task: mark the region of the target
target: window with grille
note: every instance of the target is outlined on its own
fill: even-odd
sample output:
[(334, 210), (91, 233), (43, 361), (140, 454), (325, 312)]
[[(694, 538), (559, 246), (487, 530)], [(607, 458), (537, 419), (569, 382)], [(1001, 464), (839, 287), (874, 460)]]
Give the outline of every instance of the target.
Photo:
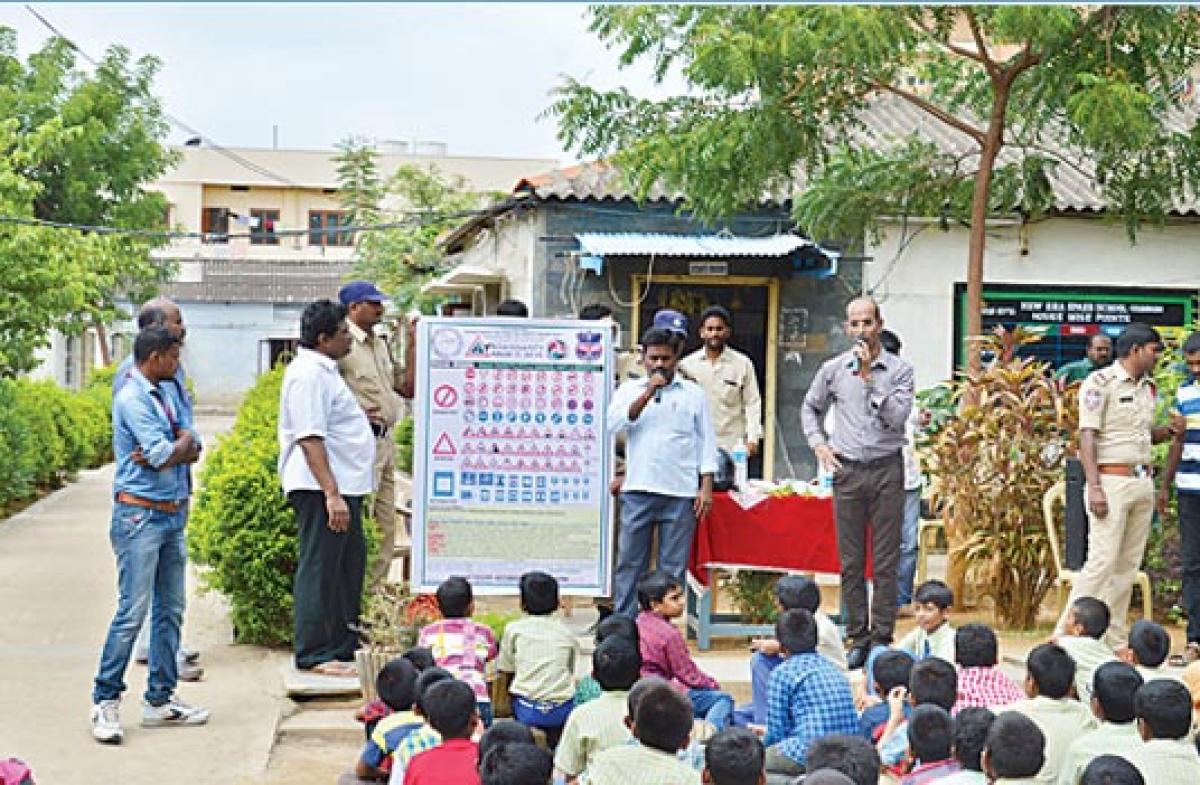
[(324, 246), (353, 246), (353, 232), (342, 231), (342, 227), (349, 226), (349, 217), (344, 211), (314, 210), (309, 212), (308, 240), (309, 245)]
[(263, 209), (251, 208), (250, 213), (251, 222), (250, 235), (250, 245), (279, 245), (279, 238), (276, 231), (281, 212), (277, 209)]

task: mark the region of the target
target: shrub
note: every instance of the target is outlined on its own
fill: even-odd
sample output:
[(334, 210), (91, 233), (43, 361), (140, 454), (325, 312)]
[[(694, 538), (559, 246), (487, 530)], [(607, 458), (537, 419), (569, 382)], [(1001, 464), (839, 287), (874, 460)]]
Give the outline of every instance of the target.
[(402, 419), (396, 428), (397, 458), (396, 462), (398, 470), (411, 476), (413, 468), (413, 453), (414, 421), (411, 415)]

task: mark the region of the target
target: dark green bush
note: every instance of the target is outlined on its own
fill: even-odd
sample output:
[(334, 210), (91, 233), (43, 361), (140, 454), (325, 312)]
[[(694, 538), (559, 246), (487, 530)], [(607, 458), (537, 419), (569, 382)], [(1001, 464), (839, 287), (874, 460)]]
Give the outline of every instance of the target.
[(402, 419), (397, 425), (395, 439), (397, 446), (396, 464), (400, 471), (411, 475), (413, 467), (413, 453), (414, 421), (411, 415)]

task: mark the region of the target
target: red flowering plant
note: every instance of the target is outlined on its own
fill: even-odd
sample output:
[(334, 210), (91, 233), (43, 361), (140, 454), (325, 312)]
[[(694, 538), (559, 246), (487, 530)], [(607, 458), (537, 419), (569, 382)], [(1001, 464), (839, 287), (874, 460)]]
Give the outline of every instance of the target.
[(386, 583), (381, 584), (366, 597), (359, 624), (356, 628), (368, 650), (383, 653), (399, 653), (415, 644), (421, 628), (440, 617), (440, 613), (435, 596), (428, 594), (412, 594), (407, 585)]

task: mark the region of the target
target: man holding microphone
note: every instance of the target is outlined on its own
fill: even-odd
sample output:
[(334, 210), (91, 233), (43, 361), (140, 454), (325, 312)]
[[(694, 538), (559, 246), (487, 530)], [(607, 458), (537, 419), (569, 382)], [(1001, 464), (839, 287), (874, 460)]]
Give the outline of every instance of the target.
[[(851, 349), (826, 361), (813, 380), (802, 407), (802, 425), (809, 443), (822, 467), (833, 473), (833, 498), (841, 572), (841, 590), (846, 613), (846, 636), (851, 642), (847, 665), (853, 669), (863, 665), (872, 646), (891, 643), (896, 615), (897, 580), (904, 504), (904, 470), (902, 452), (906, 442), (905, 425), (913, 406), (914, 378), (912, 366), (895, 355), (883, 351), (880, 340), (883, 322), (878, 303), (866, 296), (850, 301), (844, 328), (854, 343)], [(872, 531), (874, 589), (868, 625), (865, 573), (865, 550), (868, 524)], [(834, 406), (834, 427), (832, 437), (824, 431), (825, 414)]]

